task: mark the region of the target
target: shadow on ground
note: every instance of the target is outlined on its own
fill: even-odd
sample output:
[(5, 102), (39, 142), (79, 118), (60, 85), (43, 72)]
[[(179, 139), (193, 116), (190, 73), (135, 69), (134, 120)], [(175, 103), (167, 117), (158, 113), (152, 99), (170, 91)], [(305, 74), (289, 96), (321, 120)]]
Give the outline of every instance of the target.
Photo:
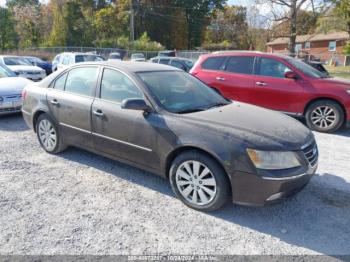
[[(316, 174), (307, 187), (299, 194), (295, 197), (284, 202), (276, 205), (264, 207), (244, 207), (231, 204), (227, 204), (223, 209), (212, 213), (206, 214), (262, 233), (271, 235), (287, 243), (301, 247), (307, 248), (323, 254), (334, 255), (346, 255), (350, 254), (350, 243), (349, 239), (350, 233), (350, 184), (341, 178), (333, 174)], [(168, 182), (163, 178), (129, 166), (79, 149), (71, 148), (60, 156), (70, 161), (74, 161), (87, 166), (91, 166), (112, 175), (175, 198)], [(343, 188), (348, 188), (349, 190), (343, 191), (329, 186), (335, 183), (341, 183)]]
[(27, 125), (26, 125), (24, 121), (21, 113), (15, 113), (17, 114), (12, 114), (0, 116), (0, 131), (18, 132), (25, 131), (29, 129)]

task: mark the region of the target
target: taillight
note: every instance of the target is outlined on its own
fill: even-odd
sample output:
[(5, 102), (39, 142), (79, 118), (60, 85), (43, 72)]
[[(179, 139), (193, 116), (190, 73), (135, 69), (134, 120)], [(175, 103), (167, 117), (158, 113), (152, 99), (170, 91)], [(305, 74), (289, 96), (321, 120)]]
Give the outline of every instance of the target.
[(22, 95), (22, 101), (24, 101), (26, 97), (27, 93), (27, 92), (24, 88), (22, 91), (21, 97)]

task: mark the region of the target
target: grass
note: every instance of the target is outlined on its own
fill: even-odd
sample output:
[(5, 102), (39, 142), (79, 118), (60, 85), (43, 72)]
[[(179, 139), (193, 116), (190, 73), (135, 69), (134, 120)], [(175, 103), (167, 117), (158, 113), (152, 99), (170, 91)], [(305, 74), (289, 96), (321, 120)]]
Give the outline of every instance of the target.
[(346, 78), (350, 79), (350, 66), (336, 66), (338, 67), (330, 66), (325, 66), (328, 71), (332, 76), (337, 77)]

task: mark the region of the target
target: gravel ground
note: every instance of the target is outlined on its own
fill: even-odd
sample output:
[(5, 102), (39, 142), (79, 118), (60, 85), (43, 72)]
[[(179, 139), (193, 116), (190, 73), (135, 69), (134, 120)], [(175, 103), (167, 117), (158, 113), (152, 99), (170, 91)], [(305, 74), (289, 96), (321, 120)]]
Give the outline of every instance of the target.
[(0, 254), (99, 254), (139, 255), (144, 254), (251, 254), (290, 254), (294, 255), (315, 254), (343, 255), (350, 253), (350, 131), (343, 131), (337, 134), (316, 134), (320, 152), (320, 164), (317, 174), (306, 188), (296, 197), (274, 206), (259, 208), (242, 207), (229, 204), (222, 210), (212, 213), (201, 213), (188, 208), (175, 198), (167, 181), (154, 175), (82, 150), (72, 148), (57, 156), (48, 155), (39, 146), (34, 133), (27, 128), (20, 115), (0, 117)]

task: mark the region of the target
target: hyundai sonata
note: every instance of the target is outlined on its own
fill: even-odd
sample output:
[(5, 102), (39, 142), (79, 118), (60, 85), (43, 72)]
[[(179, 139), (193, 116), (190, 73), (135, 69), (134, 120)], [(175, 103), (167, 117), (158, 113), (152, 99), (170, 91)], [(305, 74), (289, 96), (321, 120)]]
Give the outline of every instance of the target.
[(262, 205), (277, 201), (293, 195), (307, 184), (317, 168), (318, 154), (313, 134), (299, 122), (283, 114), (243, 103), (227, 100), (197, 79), (181, 70), (169, 66), (146, 63), (120, 62), (96, 62), (79, 64), (51, 75), (39, 83), (32, 84), (24, 90), (23, 96), (24, 102), (22, 111), (26, 123), (33, 128), (43, 149), (54, 154), (61, 152), (68, 146), (76, 146), (158, 174), (170, 180), (171, 186), (179, 199), (192, 208), (205, 211), (217, 210), (229, 199), (236, 203), (250, 205)]

